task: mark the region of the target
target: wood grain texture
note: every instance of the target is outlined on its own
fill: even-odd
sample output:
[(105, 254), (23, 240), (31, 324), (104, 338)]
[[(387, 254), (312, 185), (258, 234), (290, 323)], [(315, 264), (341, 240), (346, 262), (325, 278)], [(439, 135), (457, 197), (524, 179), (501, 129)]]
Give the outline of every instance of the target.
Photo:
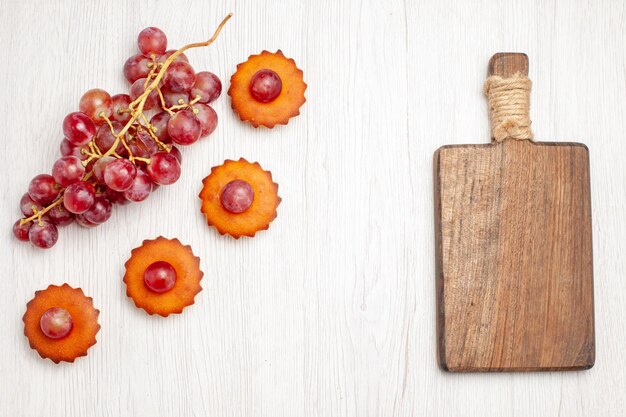
[[(592, 237), (589, 168), (589, 152), (585, 145), (574, 143), (536, 143), (529, 140), (506, 139), (489, 145), (467, 145), (445, 146), (436, 151), (434, 157), (435, 222), (438, 341), (439, 362), (443, 369), (454, 372), (579, 370), (591, 368), (595, 361)], [(497, 53), (489, 60), (488, 75), (506, 78), (528, 74), (528, 56), (522, 53)]]
[(456, 372), (479, 371), (588, 370), (595, 362), (592, 252), (588, 149), (583, 144), (537, 143), (509, 140), (488, 145), (463, 145), (442, 147), (435, 153), (435, 205), (437, 254), (439, 362), (444, 369)]
[[(0, 237), (0, 417), (75, 416), (113, 417), (126, 416), (321, 416), (559, 416), (625, 415), (626, 284), (625, 159), (626, 104), (625, 5), (623, 1), (504, 0), (499, 2), (326, 0), (289, 2), (282, 0), (161, 1), (149, 0), (34, 1), (0, 0), (0, 41), (5, 59), (0, 60), (0, 152), (0, 209), (3, 231)], [(432, 162), (433, 150), (450, 143), (487, 143), (489, 135), (487, 109), (481, 89), (489, 56), (499, 50), (527, 51), (536, 91), (532, 98), (533, 129), (538, 139), (583, 141), (591, 150), (597, 361), (587, 372), (512, 374), (448, 374), (438, 369), (436, 354)], [(304, 71), (308, 99), (299, 117), (272, 131), (256, 130), (240, 123), (224, 95), (215, 104), (220, 120), (215, 134), (185, 150), (181, 182), (160, 189), (147, 202), (117, 209), (106, 226), (89, 232), (73, 226), (63, 230), (57, 247), (45, 253), (14, 242), (8, 230), (19, 214), (17, 203), (32, 176), (51, 168), (61, 137), (61, 121), (87, 89), (98, 86), (117, 93), (127, 88), (121, 72), (123, 61), (135, 51), (134, 39), (141, 29), (152, 24), (165, 30), (173, 47), (203, 38), (230, 11), (236, 13), (214, 48), (187, 54), (195, 68), (212, 70), (226, 82), (239, 62), (264, 49), (285, 51)], [(270, 230), (252, 239), (233, 241), (207, 228), (196, 196), (211, 166), (238, 157), (259, 162), (273, 173), (283, 200)], [(193, 247), (206, 274), (195, 304), (178, 317), (148, 317), (125, 296), (121, 280), (127, 255), (141, 240), (158, 236), (176, 237)], [(84, 288), (101, 311), (101, 332), (88, 357), (61, 367), (40, 359), (23, 338), (21, 316), (35, 290), (66, 281)]]
[(488, 76), (494, 75), (506, 78), (510, 77), (518, 73), (527, 76), (529, 67), (528, 56), (523, 53), (500, 52), (493, 55), (490, 59), (488, 65)]

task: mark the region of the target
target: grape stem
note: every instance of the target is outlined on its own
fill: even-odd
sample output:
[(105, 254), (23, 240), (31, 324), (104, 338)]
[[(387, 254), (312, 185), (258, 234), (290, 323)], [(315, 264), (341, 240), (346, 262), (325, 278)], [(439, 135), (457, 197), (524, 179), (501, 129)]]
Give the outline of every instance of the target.
[(223, 27), (232, 16), (233, 14), (229, 13), (218, 26), (212, 37), (205, 42), (193, 43), (187, 45), (179, 49), (167, 58), (160, 67), (159, 71), (154, 79), (141, 95), (129, 104), (129, 108), (131, 109), (131, 118), (118, 134), (115, 142), (111, 147), (103, 156), (109, 156), (116, 149), (121, 137), (123, 136), (143, 112), (143, 108), (150, 93), (157, 88), (160, 82), (164, 76), (166, 71), (172, 62), (179, 56), (189, 49), (208, 46), (216, 40)]
[(171, 107), (168, 110), (172, 112), (173, 115), (173, 110), (178, 110), (187, 108), (192, 106), (201, 100), (201, 98), (198, 94), (195, 98), (188, 103), (184, 102), (183, 98), (179, 100), (179, 104)]
[(63, 195), (57, 198), (58, 199), (48, 206), (40, 210), (39, 211), (35, 209), (33, 215), (29, 217), (20, 220), (20, 225), (23, 225), (29, 222), (34, 220), (38, 220), (40, 225), (43, 226), (42, 219), (43, 215), (44, 215), (52, 209), (57, 206), (63, 202)]
[(143, 85), (144, 91), (147, 86), (150, 80), (154, 75), (159, 67), (158, 62), (157, 64), (156, 58), (154, 54), (151, 54), (152, 64), (151, 62), (151, 67), (150, 71), (145, 80)]
[[(124, 137), (120, 137), (120, 141), (128, 154), (128, 158), (130, 162), (134, 164), (136, 159), (137, 160), (149, 163), (149, 159), (135, 157), (127, 143)], [(113, 126), (109, 118), (103, 112), (99, 116), (105, 120), (108, 125), (110, 130), (115, 138), (119, 137)], [(101, 152), (99, 158), (103, 157)]]
[(167, 108), (163, 94), (159, 86), (158, 88), (158, 85), (156, 89), (160, 99), (162, 109), (167, 112), (170, 116), (174, 116), (174, 112), (168, 108)]
[[(104, 154), (92, 141), (89, 145), (89, 150), (83, 148), (82, 153), (89, 157), (83, 162), (85, 166), (94, 159), (99, 159), (107, 156), (120, 157), (115, 151), (121, 142), (128, 153), (130, 162), (140, 161), (150, 164), (150, 159), (137, 157), (133, 155), (124, 138), (129, 129), (141, 118), (145, 123), (145, 128), (159, 147), (169, 152), (171, 148), (159, 140), (154, 133), (153, 128), (143, 113), (144, 106), (150, 93), (156, 89), (160, 97), (162, 108), (171, 115), (178, 109), (190, 106), (198, 101), (200, 97), (197, 97), (189, 103), (168, 109), (165, 105), (164, 97), (158, 86), (169, 66), (176, 58), (189, 49), (208, 46), (214, 42), (227, 22), (234, 15), (230, 12), (220, 23), (211, 38), (204, 42), (194, 43), (189, 44), (179, 49), (171, 55), (161, 64), (157, 63), (153, 56), (152, 69), (146, 78), (145, 89), (143, 93), (128, 105), (124, 112), (131, 113), (131, 118), (120, 131), (116, 132), (109, 118), (104, 114), (98, 115), (105, 120), (116, 139), (112, 145)], [(40, 210), (35, 210), (32, 216), (20, 220), (20, 226), (37, 219), (42, 226), (43, 216), (55, 207), (63, 203), (65, 190), (61, 190), (59, 197), (50, 205)], [(83, 177), (83, 182), (88, 180), (94, 175), (90, 172)]]
[(147, 119), (146, 117), (143, 113), (140, 115), (145, 124), (144, 126), (146, 130), (151, 137), (159, 147), (160, 149), (165, 150), (168, 154), (171, 150), (171, 146), (169, 146), (165, 144), (161, 141), (159, 139), (155, 134), (156, 129)]

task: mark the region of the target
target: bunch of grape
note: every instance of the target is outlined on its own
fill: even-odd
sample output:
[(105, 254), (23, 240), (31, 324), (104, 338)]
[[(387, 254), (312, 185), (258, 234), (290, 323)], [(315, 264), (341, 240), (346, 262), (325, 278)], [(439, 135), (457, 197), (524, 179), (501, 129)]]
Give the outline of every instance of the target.
[(209, 45), (220, 31), (221, 25), (213, 38), (203, 44), (192, 44), (177, 50), (167, 50), (166, 34), (158, 28), (150, 27), (140, 31), (138, 38), (139, 54), (130, 57), (124, 65), (123, 72), (130, 85), (129, 94), (112, 95), (101, 89), (88, 90), (80, 99), (78, 112), (68, 113), (63, 122), (64, 137), (60, 146), (61, 156), (53, 165), (51, 174), (40, 174), (33, 178), (19, 204), (24, 217), (14, 224), (13, 233), (19, 240), (28, 241), (38, 248), (51, 248), (58, 240), (58, 227), (67, 225), (75, 221), (83, 227), (94, 227), (110, 219), (113, 205), (144, 201), (158, 186), (176, 183), (181, 173), (182, 153), (173, 145), (189, 145), (214, 131), (217, 124), (217, 113), (208, 105), (220, 96), (222, 87), (219, 77), (209, 72), (195, 72), (182, 51), (190, 48)]

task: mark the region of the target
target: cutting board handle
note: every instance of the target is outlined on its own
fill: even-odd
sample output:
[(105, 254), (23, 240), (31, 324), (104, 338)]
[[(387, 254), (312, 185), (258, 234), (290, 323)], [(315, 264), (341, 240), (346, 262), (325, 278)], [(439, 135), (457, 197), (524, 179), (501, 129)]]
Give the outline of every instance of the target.
[(485, 83), (484, 93), (488, 96), (491, 127), (491, 138), (497, 142), (503, 142), (507, 139), (521, 140), (530, 143), (532, 139), (531, 122), (529, 114), (530, 91), (531, 83), (528, 77), (528, 56), (523, 53), (497, 53), (490, 58), (488, 69), (489, 77)]
[(527, 55), (523, 53), (500, 52), (492, 56), (489, 62), (488, 71), (488, 76), (499, 76), (503, 78), (508, 78), (518, 73), (527, 76), (529, 64)]

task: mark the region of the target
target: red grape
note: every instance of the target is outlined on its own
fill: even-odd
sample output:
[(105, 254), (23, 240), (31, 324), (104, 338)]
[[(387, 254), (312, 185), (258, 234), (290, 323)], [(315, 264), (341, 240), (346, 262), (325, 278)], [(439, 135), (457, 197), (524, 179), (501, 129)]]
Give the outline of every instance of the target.
[(170, 120), (170, 116), (167, 112), (163, 111), (163, 112), (158, 113), (151, 118), (150, 123), (156, 130), (153, 132), (158, 139), (163, 143), (167, 143), (171, 142), (167, 129), (167, 124)]
[(31, 243), (35, 246), (40, 248), (45, 249), (52, 247), (57, 242), (58, 238), (58, 230), (56, 226), (49, 221), (44, 219), (40, 221), (34, 221), (29, 231), (29, 239)]
[(175, 61), (170, 64), (163, 78), (163, 84), (165, 88), (177, 93), (185, 92), (189, 92), (194, 85), (196, 77), (192, 66), (186, 62), (182, 61)]
[[(133, 156), (137, 158), (144, 158), (148, 159), (154, 153), (158, 151), (158, 146), (147, 131), (141, 128), (135, 133), (135, 134), (132, 140), (128, 141), (127, 144)], [(144, 166), (145, 162), (141, 161), (137, 161), (134, 163), (138, 166)]]
[(67, 156), (72, 155), (73, 151), (76, 146), (71, 143), (68, 139), (64, 138), (61, 143), (60, 146), (60, 152), (62, 156)]
[(75, 156), (81, 160), (84, 160), (88, 158), (87, 154), (83, 153), (81, 149), (88, 149), (83, 146), (77, 146), (73, 144), (67, 139), (63, 139), (60, 146), (60, 152), (62, 156)]
[(91, 222), (85, 218), (84, 214), (80, 214), (76, 216), (76, 221), (81, 227), (88, 228), (92, 228), (98, 226), (97, 224)]
[(282, 90), (282, 82), (277, 73), (269, 69), (261, 69), (252, 76), (249, 86), (250, 92), (254, 99), (260, 102), (265, 103), (271, 102), (279, 96)]
[(188, 145), (197, 141), (200, 136), (202, 131), (202, 127), (200, 122), (194, 113), (189, 108), (176, 113), (175, 115), (171, 117), (167, 125), (168, 133), (173, 141), (181, 145)]
[(148, 131), (144, 128), (139, 128), (135, 134), (135, 138), (138, 144), (142, 145), (146, 152), (148, 156), (147, 157), (159, 151), (158, 144), (154, 140)]
[(125, 124), (131, 119), (131, 114), (127, 111), (123, 111), (128, 109), (128, 105), (130, 104), (132, 100), (128, 94), (118, 94), (113, 96), (112, 97), (112, 105), (111, 120), (119, 122)]
[(96, 132), (96, 127), (92, 120), (85, 114), (80, 112), (73, 112), (66, 116), (63, 122), (63, 131), (67, 139), (76, 146), (81, 146), (86, 144), (92, 139)]
[(201, 136), (205, 136), (213, 133), (217, 126), (218, 121), (218, 117), (216, 111), (210, 106), (202, 103), (198, 103), (193, 106), (199, 111), (196, 115), (201, 124), (202, 129)]
[(143, 55), (149, 57), (152, 55), (158, 56), (165, 53), (167, 46), (167, 37), (163, 31), (155, 27), (148, 27), (141, 31), (138, 36), (138, 45), (139, 49)]
[[(189, 93), (185, 92), (173, 92), (169, 90), (164, 88), (162, 92), (164, 98), (165, 106), (169, 108), (176, 105), (185, 104), (189, 102)], [(178, 102), (182, 99), (182, 103)]]
[(113, 161), (117, 159), (108, 155), (97, 160), (94, 165), (92, 170), (94, 177), (99, 184), (104, 184), (104, 171), (107, 165)]
[(220, 79), (214, 74), (208, 71), (204, 71), (196, 74), (195, 82), (191, 90), (190, 96), (193, 98), (200, 97), (199, 103), (210, 103), (220, 96), (222, 89), (222, 85)]
[[(116, 138), (113, 134), (108, 124), (103, 124), (105, 125), (100, 126), (97, 132), (95, 139), (95, 143), (101, 151), (103, 153), (105, 153), (112, 147), (116, 140)], [(116, 148), (115, 151), (118, 155), (124, 155), (125, 149), (120, 140)], [(116, 132), (120, 132), (123, 128), (122, 123), (115, 121), (111, 123), (111, 124)]]
[(167, 185), (172, 184), (179, 179), (181, 172), (181, 167), (177, 158), (169, 153), (163, 151), (155, 153), (151, 157), (151, 162), (147, 168), (147, 173), (152, 181), (160, 185)]
[(71, 331), (73, 327), (73, 320), (71, 315), (67, 310), (57, 307), (47, 309), (40, 318), (40, 328), (44, 335), (51, 339), (60, 339), (66, 337)]
[[(164, 63), (172, 54), (176, 52), (175, 50), (168, 50), (158, 58), (157, 62), (160, 63)], [(187, 62), (188, 64), (189, 61), (185, 54), (181, 53), (172, 61), (175, 62), (180, 61)]]
[[(135, 81), (132, 85), (130, 89), (130, 96), (133, 101), (143, 94), (145, 90), (144, 85), (146, 78), (142, 78)], [(151, 110), (156, 108), (159, 106), (160, 100), (158, 93), (155, 88), (149, 93), (144, 105), (144, 110)], [(147, 85), (151, 84), (149, 82)]]
[(124, 65), (123, 72), (126, 79), (131, 83), (133, 83), (137, 80), (141, 78), (146, 78), (150, 72), (153, 64), (152, 60), (140, 54), (129, 57)]
[(130, 201), (125, 197), (123, 192), (119, 192), (111, 189), (107, 187), (106, 190), (106, 194), (110, 201), (114, 204), (121, 205), (125, 205), (130, 203)]
[(127, 190), (123, 192), (124, 197), (128, 200), (134, 202), (139, 202), (145, 200), (153, 190), (153, 185), (148, 175), (142, 170), (138, 168), (137, 173), (135, 178), (131, 187)]
[[(58, 238), (58, 228), (74, 221), (84, 227), (94, 227), (110, 219), (113, 204), (121, 205), (145, 200), (159, 186), (173, 184), (181, 177), (182, 152), (175, 146), (192, 144), (202, 136), (210, 134), (216, 129), (218, 122), (217, 114), (209, 104), (221, 95), (222, 83), (216, 75), (207, 71), (196, 73), (185, 54), (167, 48), (167, 38), (164, 32), (154, 27), (148, 27), (139, 33), (137, 40), (140, 53), (127, 58), (122, 72), (131, 85), (128, 94), (109, 95), (107, 91), (97, 88), (86, 91), (79, 100), (78, 111), (68, 114), (63, 121), (64, 138), (60, 145), (61, 156), (53, 165), (51, 175), (43, 174), (37, 176), (29, 183), (28, 192), (20, 199), (20, 208), (25, 218), (33, 218), (39, 211), (47, 210), (45, 214), (23, 225), (19, 221), (13, 225), (13, 233), (19, 240), (30, 240), (35, 246), (46, 248), (53, 246)], [(279, 76), (271, 70), (261, 70), (255, 73), (249, 87), (251, 94), (259, 101), (268, 102), (281, 94), (282, 84)], [(254, 199), (254, 192), (248, 183), (238, 184), (234, 181), (225, 186), (220, 195), (223, 205), (234, 212), (247, 209)], [(153, 291), (167, 291), (176, 281), (175, 271), (170, 283), (155, 283), (154, 279), (168, 277), (167, 264), (153, 271), (154, 277), (145, 279), (162, 288)], [(147, 87), (154, 85), (158, 76), (160, 92), (155, 89), (140, 100)], [(115, 133), (125, 129), (128, 123), (127, 131), (114, 149), (114, 144), (119, 141)], [(160, 107), (177, 107), (174, 112)], [(145, 118), (153, 114), (149, 124)], [(133, 114), (129, 108), (134, 101)], [(101, 156), (109, 151), (113, 155)], [(46, 326), (54, 324), (48, 319)], [(170, 149), (163, 149), (162, 142)]]
[(95, 88), (87, 91), (80, 99), (79, 110), (87, 115), (90, 119), (96, 123), (101, 123), (105, 121), (100, 115), (102, 112), (108, 118), (110, 118), (112, 113), (112, 99), (108, 92), (98, 88)]
[(94, 158), (93, 160), (89, 161), (89, 162), (85, 167), (86, 173), (90, 173), (91, 172), (96, 161)]
[(238, 179), (236, 179), (228, 183), (223, 189), (221, 193), (220, 200), (223, 207), (228, 211), (236, 214), (245, 212), (252, 204), (254, 199), (254, 190), (248, 182)]
[(174, 155), (179, 162), (181, 165), (183, 160), (182, 155), (179, 149), (174, 146), (173, 145), (170, 151), (170, 154)]
[(42, 206), (33, 200), (27, 192), (22, 197), (20, 201), (20, 207), (21, 211), (26, 217), (30, 217), (34, 215), (33, 207), (38, 211), (42, 211)]
[(52, 171), (52, 175), (56, 183), (64, 187), (81, 180), (85, 174), (85, 169), (80, 159), (74, 156), (66, 156), (57, 160), (53, 166)]
[(14, 236), (18, 239), (22, 241), (28, 241), (29, 239), (29, 231), (32, 225), (32, 222), (28, 222), (22, 225), (20, 220), (18, 220), (18, 221), (14, 223), (12, 231), (13, 231)]
[(102, 195), (98, 195), (95, 199), (94, 203), (87, 211), (82, 214), (83, 218), (89, 222), (95, 224), (101, 224), (107, 221), (111, 217), (112, 211), (112, 204), (107, 197)]
[(47, 214), (48, 219), (55, 225), (58, 227), (61, 226), (65, 226), (71, 224), (74, 220), (75, 215), (71, 213), (62, 205), (57, 205), (48, 211)]
[(85, 181), (80, 181), (70, 185), (65, 189), (63, 203), (66, 209), (70, 212), (76, 214), (80, 214), (86, 211), (94, 204), (95, 198), (95, 189), (93, 185)]
[(53, 202), (59, 196), (59, 187), (52, 176), (47, 174), (40, 174), (33, 178), (29, 184), (28, 193), (33, 200), (43, 206), (45, 206)]
[[(127, 143), (130, 150), (134, 157), (143, 158), (150, 158), (150, 152), (143, 143), (143, 142), (135, 138)], [(140, 161), (137, 161), (136, 164), (142, 165), (144, 163)]]
[(177, 279), (177, 275), (176, 271), (172, 265), (164, 261), (157, 261), (148, 266), (144, 272), (144, 283), (152, 291), (159, 293), (167, 292), (173, 288)]
[(131, 187), (137, 173), (137, 169), (129, 160), (123, 159), (117, 159), (117, 160), (110, 162), (106, 167), (104, 171), (104, 180), (107, 186), (116, 191), (125, 191)]

